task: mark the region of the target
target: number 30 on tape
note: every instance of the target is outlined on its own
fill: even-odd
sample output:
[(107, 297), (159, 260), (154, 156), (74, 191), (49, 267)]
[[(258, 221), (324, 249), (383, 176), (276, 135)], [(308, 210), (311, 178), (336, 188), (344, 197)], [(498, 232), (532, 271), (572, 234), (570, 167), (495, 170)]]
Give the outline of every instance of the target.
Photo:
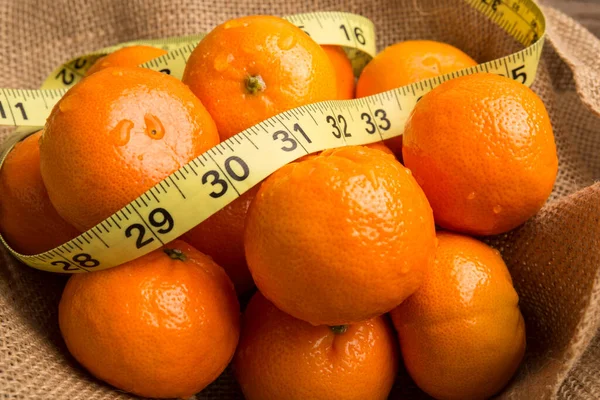
[[(522, 44), (524, 48), (519, 52), (457, 72), (423, 81), (369, 97), (353, 100), (316, 103), (287, 111), (266, 120), (226, 140), (190, 162), (95, 227), (65, 244), (42, 254), (24, 255), (17, 253), (0, 238), (13, 255), (29, 266), (51, 272), (72, 273), (102, 270), (139, 257), (171, 241), (203, 221), (282, 166), (304, 155), (330, 148), (371, 143), (401, 135), (407, 117), (419, 98), (436, 86), (449, 79), (477, 72), (488, 72), (501, 74), (528, 85), (534, 81), (544, 38), (545, 20), (539, 8), (531, 0), (464, 0), (466, 4), (478, 10)], [(344, 45), (358, 68), (374, 54), (374, 34), (372, 24), (364, 18), (350, 14), (324, 12), (287, 17), (291, 21), (300, 26), (319, 43)], [(0, 89), (0, 122), (9, 125), (41, 125), (51, 108), (65, 91), (61, 89), (32, 91)], [(172, 51), (143, 66), (157, 70), (167, 70), (174, 75), (181, 76), (187, 58), (198, 40), (198, 36), (177, 41), (171, 38)], [(10, 137), (0, 163), (14, 144), (26, 134)], [(22, 123), (37, 114), (36, 123)], [(56, 98), (54, 102), (46, 100), (52, 93)], [(9, 115), (20, 114), (20, 118), (9, 119)]]

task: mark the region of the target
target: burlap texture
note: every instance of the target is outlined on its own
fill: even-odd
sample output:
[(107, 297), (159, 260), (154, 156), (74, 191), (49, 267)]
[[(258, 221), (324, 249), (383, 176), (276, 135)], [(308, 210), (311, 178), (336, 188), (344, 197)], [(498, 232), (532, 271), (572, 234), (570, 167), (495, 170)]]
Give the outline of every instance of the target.
[[(593, 184), (600, 173), (600, 41), (575, 22), (553, 9), (545, 8), (548, 25), (547, 40), (534, 89), (543, 98), (550, 112), (558, 145), (560, 166), (558, 179), (550, 202), (534, 219), (515, 231), (487, 240), (502, 252), (512, 272), (527, 325), (528, 347), (526, 359), (517, 376), (501, 397), (518, 399), (600, 399), (600, 184)], [(377, 1), (312, 0), (308, 2), (241, 0), (220, 4), (199, 0), (122, 1), (118, 0), (74, 1), (0, 0), (0, 87), (36, 88), (54, 67), (72, 56), (126, 40), (188, 34), (204, 31), (231, 17), (259, 13), (282, 15), (315, 10), (345, 10), (365, 15), (376, 23), (379, 50), (395, 41), (420, 38), (445, 41), (459, 47), (481, 62), (504, 56), (518, 49), (518, 45), (503, 32), (459, 0), (399, 0)], [(119, 399), (132, 398), (93, 379), (68, 354), (57, 328), (57, 306), (66, 277), (37, 271), (19, 264), (2, 249), (0, 253), (0, 397), (7, 399)], [(226, 373), (200, 395), (197, 399), (242, 399), (231, 374)], [(406, 376), (401, 376), (390, 398), (426, 398)], [(8, 133), (7, 129), (0, 131), (0, 140)]]

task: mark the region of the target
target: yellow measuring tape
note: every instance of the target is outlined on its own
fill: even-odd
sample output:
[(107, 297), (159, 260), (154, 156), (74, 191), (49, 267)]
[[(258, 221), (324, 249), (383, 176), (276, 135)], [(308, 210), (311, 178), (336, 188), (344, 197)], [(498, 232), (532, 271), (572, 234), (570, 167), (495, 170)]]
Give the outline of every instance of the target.
[[(98, 225), (65, 244), (42, 254), (27, 256), (14, 251), (0, 238), (13, 255), (29, 266), (51, 272), (74, 273), (106, 269), (139, 257), (175, 239), (219, 210), (282, 166), (304, 155), (330, 148), (371, 143), (401, 135), (407, 117), (420, 97), (442, 82), (460, 76), (478, 72), (489, 72), (504, 75), (528, 85), (534, 81), (544, 38), (545, 20), (539, 8), (531, 0), (463, 0), (481, 12), (524, 46), (519, 52), (457, 72), (423, 81), (369, 97), (354, 100), (321, 102), (289, 110), (266, 120), (221, 143), (192, 161)], [(84, 63), (103, 53), (99, 52), (73, 60), (55, 70), (48, 85), (59, 85), (52, 90), (22, 90), (0, 89), (0, 124), (17, 126), (42, 125), (51, 108), (64, 93), (64, 86), (73, 84), (81, 74), (75, 67), (88, 68)], [(372, 23), (363, 17), (339, 12), (323, 12), (286, 17), (306, 31), (320, 44), (346, 45), (357, 69), (375, 53), (375, 36)], [(181, 76), (187, 59), (200, 36), (171, 39), (169, 53), (150, 62), (146, 66), (155, 70), (168, 69), (172, 75)], [(26, 134), (9, 139), (7, 150)]]
[(161, 48), (170, 52), (191, 44), (196, 44), (206, 35), (202, 34), (162, 39), (137, 40), (121, 43), (117, 45), (106, 47), (95, 52), (79, 56), (72, 59), (53, 70), (43, 83), (41, 89), (67, 89), (81, 80), (89, 68), (100, 58), (108, 54), (125, 47), (137, 45), (146, 45)]
[[(165, 39), (133, 41), (102, 49), (96, 52), (74, 58), (53, 71), (44, 82), (41, 90), (9, 89), (0, 89), (0, 125), (42, 127), (54, 106), (69, 88), (82, 79), (92, 64), (104, 55), (123, 47), (139, 44), (161, 47), (170, 52), (141, 66), (169, 74), (181, 80), (187, 59), (203, 36), (204, 34), (190, 36)], [(340, 12), (315, 12), (284, 17), (305, 31), (318, 43), (324, 45), (338, 45), (346, 47), (351, 58), (355, 71), (360, 71), (376, 53), (375, 33), (373, 23), (365, 17), (353, 14)]]

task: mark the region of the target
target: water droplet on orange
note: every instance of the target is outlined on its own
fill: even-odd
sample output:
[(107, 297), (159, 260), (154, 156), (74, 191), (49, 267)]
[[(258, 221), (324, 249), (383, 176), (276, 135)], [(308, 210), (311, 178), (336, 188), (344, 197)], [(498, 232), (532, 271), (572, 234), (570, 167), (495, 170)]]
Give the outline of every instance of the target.
[(62, 98), (59, 103), (59, 110), (62, 112), (67, 112), (73, 110), (78, 106), (79, 100), (77, 95), (69, 95)]
[(296, 38), (293, 36), (283, 36), (279, 38), (277, 42), (277, 46), (282, 50), (289, 50), (295, 46), (296, 44)]
[(429, 56), (422, 59), (422, 65), (428, 68), (435, 73), (439, 74), (441, 70), (441, 66), (439, 61), (437, 58)]
[(244, 27), (248, 25), (247, 23), (243, 23), (238, 20), (234, 20), (236, 19), (232, 20), (231, 20), (224, 23), (223, 28), (227, 30), (228, 29), (240, 27)]
[(494, 214), (498, 214), (502, 211), (502, 207), (499, 205), (497, 205), (493, 207), (493, 210)]
[(476, 196), (475, 192), (471, 192), (467, 197), (467, 200), (473, 200)]
[(135, 123), (127, 119), (123, 119), (111, 130), (110, 134), (112, 138), (114, 144), (118, 146), (123, 146), (127, 144), (130, 139), (130, 133)]
[(402, 274), (407, 274), (409, 273), (411, 269), (407, 264), (408, 263), (404, 262), (400, 264), (399, 272)]
[(163, 125), (159, 119), (155, 116), (151, 114), (146, 114), (144, 118), (145, 124), (145, 132), (150, 138), (158, 140), (163, 138), (165, 134), (165, 130)]
[(229, 67), (231, 62), (233, 62), (234, 58), (233, 54), (229, 54), (221, 53), (215, 58), (213, 65), (216, 71), (220, 72), (223, 71)]
[(115, 71), (112, 71), (111, 75), (112, 74), (114, 76), (121, 77), (123, 74), (123, 72), (119, 70)]

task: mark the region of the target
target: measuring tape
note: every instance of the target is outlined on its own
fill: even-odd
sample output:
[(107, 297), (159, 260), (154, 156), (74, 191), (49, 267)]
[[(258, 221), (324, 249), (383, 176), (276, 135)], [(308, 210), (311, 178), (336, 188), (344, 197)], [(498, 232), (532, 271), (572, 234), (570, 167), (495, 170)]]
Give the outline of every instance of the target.
[[(376, 95), (354, 100), (320, 102), (286, 111), (262, 122), (224, 141), (187, 164), (98, 225), (63, 245), (41, 254), (28, 256), (17, 253), (0, 237), (2, 242), (14, 256), (31, 267), (52, 272), (71, 273), (95, 271), (113, 267), (146, 254), (175, 239), (211, 216), (282, 166), (305, 155), (330, 148), (372, 143), (401, 135), (406, 120), (419, 98), (436, 86), (449, 79), (478, 72), (487, 72), (505, 75), (529, 86), (534, 81), (544, 38), (545, 20), (539, 8), (531, 0), (464, 0), (466, 4), (475, 8), (501, 27), (524, 46), (522, 50), (509, 56), (446, 75), (426, 80)], [(354, 56), (368, 58), (374, 54), (375, 38), (372, 22), (353, 14), (322, 12), (289, 17), (288, 19), (306, 31), (320, 44), (346, 45)], [(20, 90), (0, 89), (2, 105), (0, 117), (9, 120), (3, 124), (18, 126), (43, 122), (51, 107), (63, 94), (65, 89), (43, 90)], [(149, 62), (146, 66), (155, 70), (168, 69), (172, 75), (181, 76), (187, 58), (195, 46), (196, 36), (189, 41), (173, 39), (170, 53)], [(26, 133), (8, 139), (7, 151)], [(27, 112), (31, 112), (31, 119), (23, 118)]]
[(43, 83), (40, 89), (67, 89), (81, 80), (89, 68), (100, 58), (106, 55), (122, 48), (137, 45), (144, 45), (157, 47), (169, 52), (191, 44), (196, 44), (206, 35), (202, 34), (197, 34), (188, 36), (174, 37), (163, 39), (138, 40), (120, 43), (116, 45), (103, 48), (95, 52), (79, 56), (72, 59), (53, 70)]
[[(42, 127), (54, 106), (66, 92), (67, 89), (82, 79), (93, 63), (108, 53), (127, 46), (143, 44), (160, 47), (170, 52), (141, 66), (169, 74), (179, 79), (182, 78), (187, 60), (198, 43), (205, 35), (196, 35), (163, 39), (133, 41), (102, 49), (96, 52), (74, 58), (54, 70), (43, 83), (42, 90), (8, 89), (0, 89), (0, 125), (36, 127)], [(359, 72), (376, 53), (375, 33), (373, 24), (369, 19), (355, 14), (339, 12), (316, 12), (283, 17), (306, 32), (320, 45), (337, 45), (346, 47), (355, 71)]]

